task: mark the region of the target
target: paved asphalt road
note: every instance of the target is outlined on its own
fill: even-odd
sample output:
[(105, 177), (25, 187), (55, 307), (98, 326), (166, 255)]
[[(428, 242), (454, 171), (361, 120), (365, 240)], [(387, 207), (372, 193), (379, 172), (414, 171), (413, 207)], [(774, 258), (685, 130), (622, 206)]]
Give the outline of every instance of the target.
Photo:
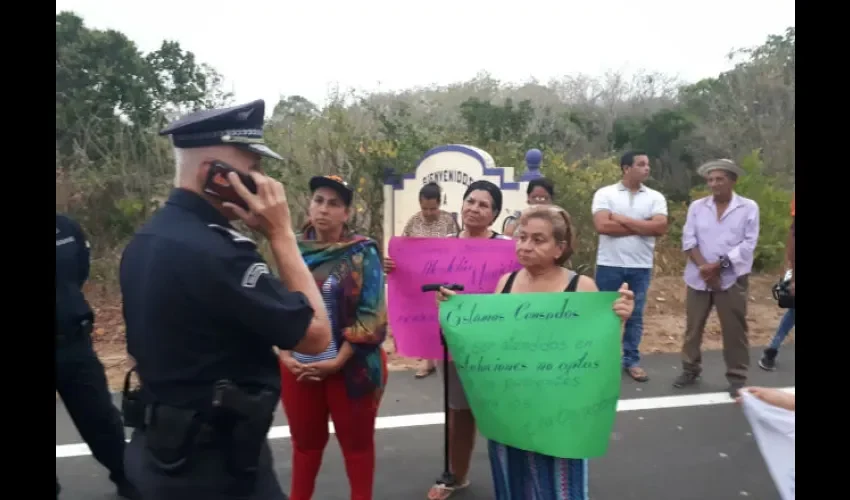
[[(678, 356), (668, 354), (646, 355), (643, 365), (652, 378), (648, 383), (640, 384), (624, 377), (620, 407), (608, 455), (590, 462), (590, 497), (596, 500), (725, 500), (739, 498), (770, 500), (779, 498), (747, 423), (740, 410), (722, 393), (726, 386), (720, 352), (710, 352), (705, 355), (703, 378), (697, 387), (684, 390), (672, 389), (671, 384), (679, 369)], [(378, 453), (375, 500), (403, 500), (424, 498), (432, 480), (442, 471), (442, 432), (438, 412), (442, 410), (440, 381), (437, 376), (415, 381), (411, 372), (393, 372), (381, 411), (381, 417), (421, 414), (428, 414), (398, 422), (382, 420), (376, 435)], [(63, 487), (61, 498), (65, 500), (103, 500), (116, 498), (106, 470), (77, 445), (68, 447), (81, 441), (61, 402), (56, 400), (57, 475)], [(348, 500), (348, 488), (338, 444), (331, 438), (317, 485), (316, 500)], [(775, 387), (793, 387), (795, 383), (794, 345), (783, 347), (776, 372), (766, 373), (755, 365), (761, 350), (752, 349), (751, 384)], [(453, 497), (468, 500), (492, 499), (486, 442), (480, 438), (474, 456), (470, 488)], [(285, 491), (289, 490), (290, 442), (284, 437), (271, 440), (278, 472)], [(274, 426), (285, 426), (285, 419), (279, 410)], [(287, 434), (284, 427), (273, 430), (273, 435)]]

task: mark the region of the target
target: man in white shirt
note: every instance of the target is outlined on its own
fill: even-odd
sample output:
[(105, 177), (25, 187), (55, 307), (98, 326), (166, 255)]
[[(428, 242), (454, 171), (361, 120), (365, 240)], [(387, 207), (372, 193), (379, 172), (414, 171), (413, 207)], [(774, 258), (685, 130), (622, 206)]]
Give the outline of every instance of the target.
[(650, 166), (647, 153), (632, 151), (623, 155), (620, 162), (622, 178), (620, 182), (599, 189), (594, 195), (592, 209), (594, 225), (600, 236), (597, 257), (596, 281), (600, 291), (617, 291), (624, 281), (635, 294), (635, 306), (633, 314), (626, 323), (623, 339), (623, 368), (635, 381), (644, 382), (650, 378), (639, 365), (640, 358), (639, 349), (643, 328), (643, 313), (652, 273), (656, 238), (665, 234), (667, 227), (667, 203), (665, 197), (659, 192), (647, 187), (643, 183), (650, 175)]

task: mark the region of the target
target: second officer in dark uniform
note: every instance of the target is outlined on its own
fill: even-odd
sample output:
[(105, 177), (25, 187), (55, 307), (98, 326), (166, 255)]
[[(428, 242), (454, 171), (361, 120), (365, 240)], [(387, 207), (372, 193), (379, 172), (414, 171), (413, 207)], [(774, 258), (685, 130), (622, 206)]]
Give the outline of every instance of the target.
[[(110, 479), (116, 484), (120, 498), (135, 499), (139, 497), (134, 487), (125, 477), (123, 459), (125, 445), (123, 428), (120, 415), (112, 401), (103, 367), (93, 348), (91, 336), (94, 319), (94, 314), (81, 289), (89, 278), (90, 266), (90, 245), (80, 225), (69, 217), (56, 213), (56, 305), (55, 330), (56, 354), (55, 387), (80, 434), (91, 450), (94, 457), (110, 471)], [(60, 486), (57, 477), (56, 488), (57, 499), (60, 492)]]
[[(280, 500), (286, 498), (276, 478), (266, 437), (280, 393), (280, 370), (273, 347), (315, 354), (322, 352), (330, 342), (330, 325), (319, 291), (297, 248), (283, 185), (261, 173), (260, 157), (282, 158), (262, 143), (264, 101), (256, 101), (246, 105), (191, 114), (173, 123), (161, 133), (171, 135), (176, 157), (175, 189), (166, 203), (134, 237), (125, 250), (120, 271), (129, 354), (134, 358), (141, 389), (124, 393), (124, 424), (135, 429), (126, 452), (126, 470), (146, 500), (234, 499)], [(217, 178), (217, 185), (230, 183), (243, 200), (246, 209), (205, 192), (210, 171), (223, 168), (250, 175), (257, 187), (253, 194), (233, 172)], [(239, 218), (269, 240), (280, 279), (271, 273), (252, 240), (234, 230), (229, 221)]]

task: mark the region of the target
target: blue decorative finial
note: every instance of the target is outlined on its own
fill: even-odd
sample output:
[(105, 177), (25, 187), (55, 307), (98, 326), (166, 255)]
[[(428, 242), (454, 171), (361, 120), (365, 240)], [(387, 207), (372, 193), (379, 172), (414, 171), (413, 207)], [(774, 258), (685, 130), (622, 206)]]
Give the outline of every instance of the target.
[(525, 157), (527, 168), (526, 172), (522, 176), (521, 181), (526, 181), (543, 176), (540, 171), (540, 167), (542, 162), (542, 153), (538, 148), (527, 150)]

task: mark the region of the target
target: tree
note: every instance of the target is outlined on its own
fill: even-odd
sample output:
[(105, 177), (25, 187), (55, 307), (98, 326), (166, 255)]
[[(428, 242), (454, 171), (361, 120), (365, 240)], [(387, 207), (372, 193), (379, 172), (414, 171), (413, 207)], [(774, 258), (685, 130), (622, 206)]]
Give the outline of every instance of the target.
[(318, 115), (319, 111), (315, 104), (300, 95), (295, 95), (280, 99), (275, 107), (272, 114), (272, 120), (277, 121), (284, 121), (288, 118), (293, 117), (314, 117)]
[(680, 90), (680, 101), (687, 111), (696, 118), (699, 133), (710, 146), (724, 150), (729, 157), (741, 157), (754, 149), (762, 148), (767, 170), (793, 177), (795, 152), (795, 27), (789, 27), (783, 36), (771, 35), (762, 46), (734, 51), (729, 56), (731, 60), (738, 60), (734, 68), (714, 78), (708, 78)]
[(231, 96), (221, 89), (221, 77), (211, 68), (196, 61), (193, 53), (182, 49), (177, 42), (164, 41), (158, 50), (145, 54), (123, 34), (114, 30), (97, 30), (86, 27), (82, 19), (71, 11), (56, 14), (56, 156), (57, 208), (66, 211), (80, 210), (76, 215), (86, 226), (92, 237), (102, 241), (119, 241), (132, 233), (157, 205), (157, 198), (167, 185), (172, 167), (168, 142), (156, 134), (164, 122), (185, 111), (228, 103)]
[(72, 12), (62, 12), (56, 15), (56, 131), (57, 153), (63, 156), (83, 153), (90, 164), (96, 164), (119, 146), (115, 141), (128, 128), (142, 130), (160, 125), (175, 114), (190, 109), (221, 104), (231, 97), (220, 89), (221, 78), (211, 67), (197, 64), (193, 53), (184, 50), (175, 42), (165, 41), (158, 50), (146, 55), (122, 33), (112, 30), (97, 30), (86, 27), (82, 19)]

